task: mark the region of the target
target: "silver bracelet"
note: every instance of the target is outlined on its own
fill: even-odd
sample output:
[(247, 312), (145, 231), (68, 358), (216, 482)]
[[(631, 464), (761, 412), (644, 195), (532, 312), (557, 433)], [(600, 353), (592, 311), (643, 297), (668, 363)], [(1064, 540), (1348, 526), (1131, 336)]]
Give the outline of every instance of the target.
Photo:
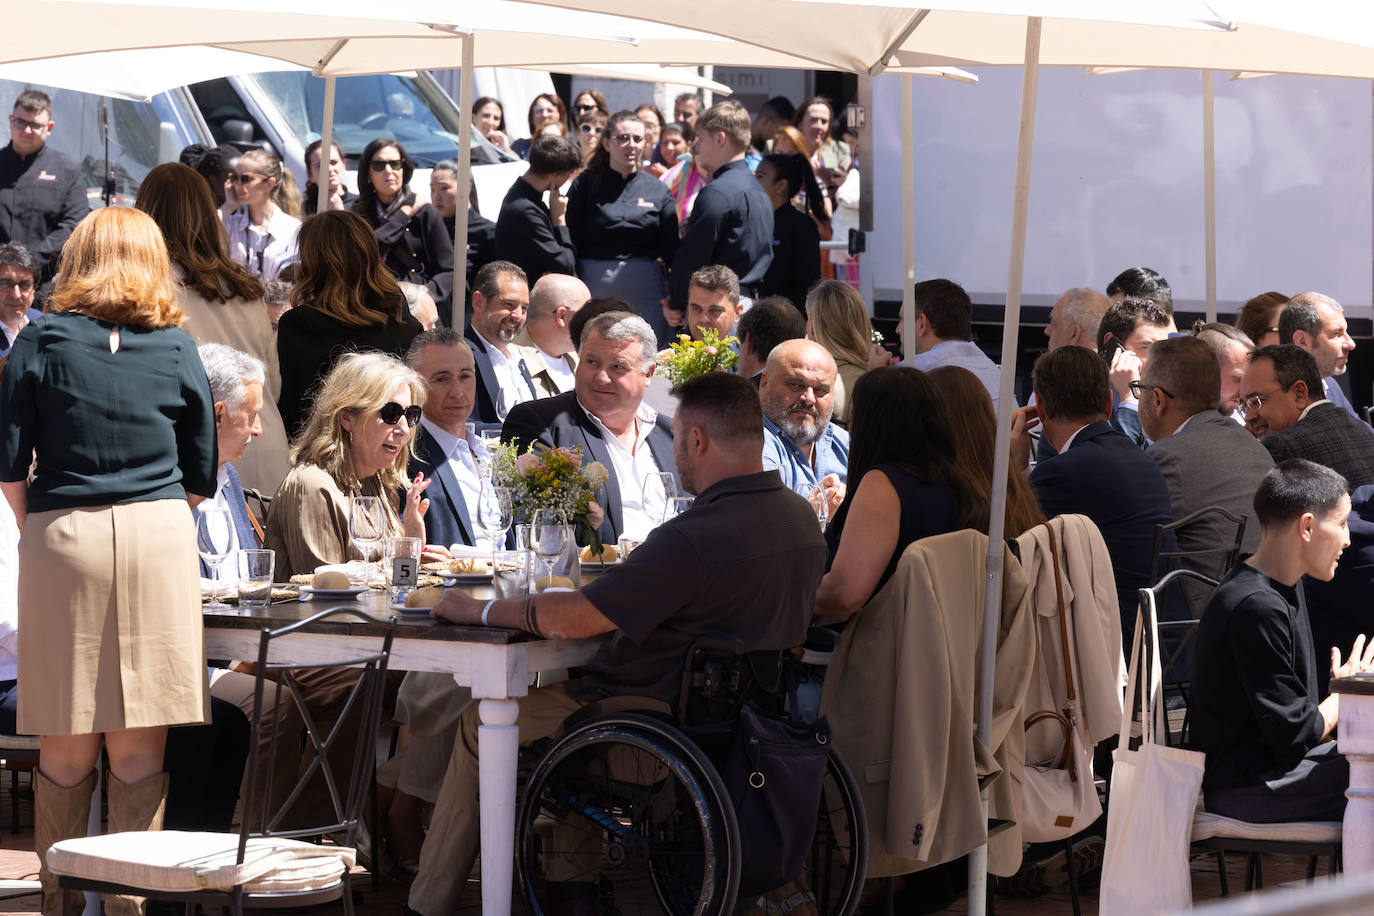
[(491, 608), (497, 599), (493, 598), (487, 602), (483, 608), (481, 616), (481, 624), (484, 626), (488, 626), (488, 615)]

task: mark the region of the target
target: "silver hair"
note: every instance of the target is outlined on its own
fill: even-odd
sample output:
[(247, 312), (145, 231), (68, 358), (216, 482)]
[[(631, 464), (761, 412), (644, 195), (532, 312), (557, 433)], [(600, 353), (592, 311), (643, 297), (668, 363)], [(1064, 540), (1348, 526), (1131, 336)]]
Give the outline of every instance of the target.
[(230, 411), (236, 411), (242, 408), (246, 397), (246, 385), (250, 383), (265, 385), (265, 365), (255, 357), (226, 345), (214, 343), (200, 345), (198, 351), (209, 380), (213, 403), (223, 402)]
[(606, 342), (619, 343), (634, 340), (639, 343), (641, 368), (646, 371), (655, 363), (657, 355), (657, 336), (646, 320), (637, 315), (626, 312), (608, 312), (596, 316), (588, 321), (582, 332), (581, 341), (584, 347), (592, 331), (596, 331)]
[(1083, 329), (1084, 340), (1095, 340), (1103, 316), (1112, 304), (1109, 298), (1099, 291), (1090, 287), (1077, 287), (1065, 291), (1060, 298), (1065, 307), (1065, 316), (1070, 323)]

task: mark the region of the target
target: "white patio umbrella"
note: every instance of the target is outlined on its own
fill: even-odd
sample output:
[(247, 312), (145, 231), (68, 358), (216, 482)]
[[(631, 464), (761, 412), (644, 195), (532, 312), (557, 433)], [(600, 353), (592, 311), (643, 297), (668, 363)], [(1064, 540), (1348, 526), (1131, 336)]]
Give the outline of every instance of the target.
[(216, 47), (190, 46), (114, 51), (51, 58), (15, 64), (0, 64), (0, 79), (31, 83), (139, 102), (147, 102), (155, 95), (178, 86), (245, 72), (268, 70), (301, 70), (305, 68), (270, 58)]

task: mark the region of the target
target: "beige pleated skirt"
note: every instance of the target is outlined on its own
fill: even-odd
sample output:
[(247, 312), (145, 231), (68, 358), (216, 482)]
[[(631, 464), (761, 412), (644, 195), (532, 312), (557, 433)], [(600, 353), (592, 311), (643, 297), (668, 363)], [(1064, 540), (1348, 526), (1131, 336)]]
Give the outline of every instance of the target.
[(19, 541), (19, 680), (18, 729), (23, 733), (46, 735), (93, 734), (130, 728), (208, 722), (209, 700), (194, 527), (187, 502), (171, 499), (29, 514)]

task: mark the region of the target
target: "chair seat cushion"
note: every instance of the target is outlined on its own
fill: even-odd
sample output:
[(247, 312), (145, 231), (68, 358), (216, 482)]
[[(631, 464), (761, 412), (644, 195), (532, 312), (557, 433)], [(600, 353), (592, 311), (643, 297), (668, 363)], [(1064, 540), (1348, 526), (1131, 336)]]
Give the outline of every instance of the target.
[(1255, 823), (1242, 821), (1203, 811), (1195, 812), (1192, 833), (1192, 843), (1215, 838), (1225, 838), (1307, 843), (1340, 843), (1342, 839), (1342, 823), (1325, 821), (1269, 823)]
[(0, 750), (27, 750), (38, 751), (39, 745), (39, 736), (19, 735), (7, 735), (0, 735)]
[(109, 834), (61, 841), (50, 848), (45, 861), (55, 874), (133, 886), (151, 891), (180, 892), (227, 890), (242, 884), (247, 893), (294, 893), (328, 889), (355, 863), (356, 850), (346, 847), (320, 846), (296, 840), (272, 837), (249, 838), (243, 864), (237, 864), (238, 834), (174, 831), (152, 831)]

